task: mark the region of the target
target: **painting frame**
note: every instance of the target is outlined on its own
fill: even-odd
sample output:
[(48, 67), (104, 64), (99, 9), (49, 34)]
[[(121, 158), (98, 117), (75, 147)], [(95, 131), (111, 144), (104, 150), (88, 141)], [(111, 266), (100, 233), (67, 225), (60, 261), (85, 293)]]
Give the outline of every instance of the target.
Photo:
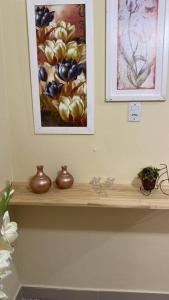
[[(27, 0), (27, 15), (28, 27), (29, 45), (30, 67), (31, 76), (32, 96), (34, 122), (35, 134), (94, 134), (94, 47), (93, 42), (94, 38), (93, 21), (93, 0)], [(86, 113), (86, 122), (84, 126), (81, 120), (82, 125), (78, 123), (76, 124), (68, 124), (54, 126), (42, 125), (42, 121), (41, 102), (39, 90), (39, 68), (37, 50), (37, 36), (36, 32), (37, 28), (37, 23), (35, 23), (35, 7), (37, 6), (41, 7), (46, 6), (46, 7), (61, 6), (61, 5), (65, 6), (72, 5), (84, 5), (85, 9), (84, 23), (85, 23), (84, 27), (86, 46), (86, 60), (85, 65), (86, 79), (84, 90), (85, 90), (87, 95), (86, 106), (86, 110), (83, 106), (84, 113), (83, 111), (83, 119)], [(79, 118), (82, 116), (82, 106), (80, 100), (75, 99), (78, 101), (74, 105), (76, 112), (69, 117), (73, 119), (72, 123), (75, 119), (75, 113), (77, 113), (81, 114)], [(69, 109), (69, 114), (71, 114), (73, 108)], [(77, 80), (80, 77), (76, 77)], [(75, 94), (72, 96), (76, 96)]]
[[(125, 23), (123, 23), (125, 18), (120, 15), (120, 4), (129, 6), (126, 8), (136, 10), (136, 8), (134, 0), (121, 0), (126, 2), (124, 3), (119, 0), (107, 0), (106, 27), (106, 46), (107, 44), (106, 53), (106, 102), (121, 101), (163, 101), (167, 100), (168, 92), (167, 88), (168, 64), (169, 41), (168, 37), (169, 35), (169, 1), (165, 0), (159, 1), (158, 12), (158, 20), (156, 42), (156, 68), (154, 74), (155, 78), (154, 80), (155, 84), (154, 88), (143, 88), (136, 86), (134, 86), (133, 90), (129, 88), (132, 85), (125, 80), (123, 85), (119, 83), (122, 77), (126, 79), (130, 71), (130, 65), (125, 65), (123, 70), (123, 63), (125, 64), (125, 58), (119, 58), (122, 59), (118, 61), (119, 54), (119, 47), (122, 54), (124, 47), (128, 44), (124, 42), (119, 33), (121, 28)], [(131, 16), (132, 12), (133, 11), (129, 11), (126, 20)], [(118, 63), (121, 68), (121, 73), (119, 72), (118, 67)], [(131, 80), (131, 76), (127, 78)], [(124, 8), (122, 12), (124, 15)], [(120, 37), (121, 39), (119, 43)], [(132, 43), (132, 39), (130, 42)]]

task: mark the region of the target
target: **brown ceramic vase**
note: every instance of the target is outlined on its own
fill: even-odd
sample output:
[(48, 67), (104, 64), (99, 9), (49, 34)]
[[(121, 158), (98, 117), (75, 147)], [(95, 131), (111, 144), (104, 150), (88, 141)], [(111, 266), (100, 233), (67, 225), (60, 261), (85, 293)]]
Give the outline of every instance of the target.
[(39, 194), (48, 192), (51, 186), (51, 180), (43, 171), (43, 166), (37, 166), (37, 174), (31, 178), (30, 183), (30, 187), (33, 192)]
[(56, 179), (56, 183), (57, 187), (61, 189), (65, 189), (69, 188), (73, 185), (74, 179), (72, 175), (67, 171), (67, 166), (63, 166), (62, 165), (61, 170), (58, 174), (57, 178)]

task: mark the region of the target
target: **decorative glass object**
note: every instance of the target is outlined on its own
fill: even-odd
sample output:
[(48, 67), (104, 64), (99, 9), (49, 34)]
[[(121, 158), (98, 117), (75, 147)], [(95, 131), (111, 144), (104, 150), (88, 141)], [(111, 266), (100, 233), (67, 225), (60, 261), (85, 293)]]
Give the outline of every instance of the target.
[(113, 188), (114, 180), (116, 179), (109, 177), (103, 181), (102, 181), (101, 177), (93, 177), (91, 181), (90, 182), (90, 183), (95, 191), (102, 197), (107, 197), (108, 195), (108, 191), (112, 190)]

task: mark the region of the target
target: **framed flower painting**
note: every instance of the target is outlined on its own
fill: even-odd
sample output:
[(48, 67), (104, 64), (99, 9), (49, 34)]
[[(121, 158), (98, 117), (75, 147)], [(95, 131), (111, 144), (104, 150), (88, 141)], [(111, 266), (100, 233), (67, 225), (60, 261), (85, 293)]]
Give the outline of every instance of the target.
[(34, 116), (35, 133), (44, 134), (93, 134), (93, 108), (94, 104), (93, 85), (93, 20), (92, 0), (27, 0), (28, 29), (32, 88), (32, 92)]
[(168, 56), (169, 44), (169, 0), (107, 0), (107, 74), (106, 87), (107, 93), (106, 97), (107, 101), (160, 101), (167, 99)]

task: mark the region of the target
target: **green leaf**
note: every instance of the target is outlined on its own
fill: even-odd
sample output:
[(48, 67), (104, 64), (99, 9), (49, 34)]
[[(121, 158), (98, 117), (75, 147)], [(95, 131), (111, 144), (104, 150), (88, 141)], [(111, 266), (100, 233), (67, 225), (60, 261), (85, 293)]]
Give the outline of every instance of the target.
[(13, 195), (14, 191), (12, 188), (12, 184), (8, 182), (6, 185), (6, 187), (2, 196), (0, 200), (0, 217), (2, 217), (7, 209), (9, 203)]

